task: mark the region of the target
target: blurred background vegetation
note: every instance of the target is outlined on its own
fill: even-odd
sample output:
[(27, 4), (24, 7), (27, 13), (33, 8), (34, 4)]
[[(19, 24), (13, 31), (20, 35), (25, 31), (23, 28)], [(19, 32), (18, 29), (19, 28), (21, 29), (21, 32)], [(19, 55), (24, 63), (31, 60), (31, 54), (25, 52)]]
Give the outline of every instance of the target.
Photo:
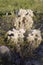
[(37, 10), (43, 12), (43, 0), (0, 0), (0, 13), (3, 12), (4, 13), (10, 11), (11, 12), (18, 9), (23, 8), (27, 8), (25, 9), (29, 8), (33, 10)]

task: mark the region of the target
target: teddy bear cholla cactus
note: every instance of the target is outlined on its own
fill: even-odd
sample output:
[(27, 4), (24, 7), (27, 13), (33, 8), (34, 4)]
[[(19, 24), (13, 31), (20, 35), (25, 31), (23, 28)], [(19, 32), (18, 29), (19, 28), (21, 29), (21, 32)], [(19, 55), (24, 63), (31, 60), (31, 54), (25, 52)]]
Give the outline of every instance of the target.
[(19, 10), (17, 15), (20, 16), (25, 17), (23, 16), (30, 15), (32, 18), (34, 16), (33, 11), (30, 9), (21, 9)]
[(5, 37), (5, 39), (6, 37), (8, 42), (10, 39), (10, 44), (14, 45), (13, 44), (15, 45), (16, 43), (16, 45), (22, 41), (23, 42), (24, 35), (25, 31), (24, 29), (17, 30), (13, 28), (12, 31), (10, 30), (6, 33)]
[(12, 28), (14, 29), (10, 30), (6, 33), (6, 37), (9, 38), (7, 40), (9, 41), (10, 40), (9, 44), (10, 42), (10, 45), (14, 45), (16, 48), (17, 52), (19, 52), (21, 56), (25, 56), (25, 57), (32, 53), (32, 51), (36, 49), (40, 44), (42, 39), (40, 30), (34, 29), (35, 30), (31, 30), (33, 24), (33, 20), (32, 17), (34, 16), (33, 11), (29, 9), (25, 10), (26, 9), (20, 9), (17, 15), (19, 16), (15, 19), (14, 25), (16, 28), (17, 29)]
[(26, 9), (20, 9), (18, 13), (16, 18), (15, 19), (14, 25), (16, 28), (17, 29), (23, 28), (23, 29), (27, 30), (32, 28), (33, 22), (33, 18), (32, 17), (34, 16), (33, 11), (29, 9), (25, 10)]
[(28, 35), (26, 39), (27, 40), (27, 44), (28, 42), (31, 46), (32, 45), (33, 48), (37, 48), (40, 44), (42, 39), (41, 35), (41, 31), (36, 29), (32, 30), (31, 29), (30, 33), (26, 34)]
[(10, 30), (7, 32), (5, 36), (7, 36), (4, 38), (8, 40), (6, 41), (10, 41), (9, 44), (15, 46), (16, 46), (17, 51), (21, 50), (20, 49), (20, 45), (24, 42), (24, 36), (25, 30), (23, 29), (17, 30), (13, 28), (12, 31)]
[[(38, 47), (40, 44), (42, 39), (41, 35), (41, 31), (36, 29), (32, 30), (25, 32), (25, 40), (22, 46), (21, 45), (20, 55), (24, 57), (28, 57), (28, 56), (33, 54), (33, 52), (37, 47), (38, 49)], [(26, 44), (25, 42), (26, 40)]]
[(17, 51), (18, 52), (19, 52), (21, 56), (25, 56), (25, 57), (29, 55), (31, 52), (32, 54), (32, 51), (36, 49), (40, 44), (42, 39), (40, 30), (35, 29), (33, 30), (27, 31), (27, 32), (23, 29), (18, 29), (20, 30), (13, 29), (12, 31), (8, 31), (7, 34), (8, 40), (10, 40), (10, 44), (15, 46)]

